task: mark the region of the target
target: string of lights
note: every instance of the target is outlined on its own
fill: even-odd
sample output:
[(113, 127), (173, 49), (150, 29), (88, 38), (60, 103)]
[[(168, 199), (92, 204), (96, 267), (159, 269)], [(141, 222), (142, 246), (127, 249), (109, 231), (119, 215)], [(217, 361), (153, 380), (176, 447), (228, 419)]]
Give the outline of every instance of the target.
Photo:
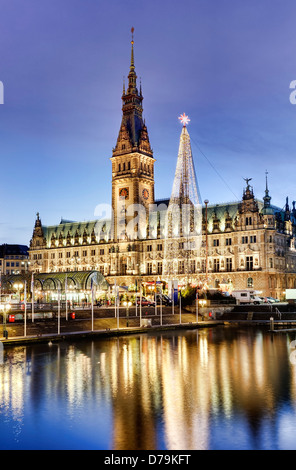
[(184, 113), (179, 118), (183, 126), (181, 133), (179, 147), (178, 156), (175, 174), (167, 215), (165, 235), (164, 256), (164, 273), (170, 278), (174, 278), (178, 273), (184, 275), (188, 282), (190, 274), (193, 271), (192, 262), (200, 248), (201, 240), (202, 214), (202, 203), (195, 171), (189, 134), (187, 129), (187, 125), (190, 120)]

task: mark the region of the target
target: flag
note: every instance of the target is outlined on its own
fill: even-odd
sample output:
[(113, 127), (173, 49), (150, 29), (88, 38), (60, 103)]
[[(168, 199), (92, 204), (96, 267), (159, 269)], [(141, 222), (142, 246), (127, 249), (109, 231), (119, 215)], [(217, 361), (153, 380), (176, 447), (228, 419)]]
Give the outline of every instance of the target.
[(34, 290), (34, 275), (32, 271), (31, 282), (31, 292), (35, 291)]
[(93, 279), (91, 279), (91, 294), (92, 304), (93, 302), (94, 293), (93, 286)]

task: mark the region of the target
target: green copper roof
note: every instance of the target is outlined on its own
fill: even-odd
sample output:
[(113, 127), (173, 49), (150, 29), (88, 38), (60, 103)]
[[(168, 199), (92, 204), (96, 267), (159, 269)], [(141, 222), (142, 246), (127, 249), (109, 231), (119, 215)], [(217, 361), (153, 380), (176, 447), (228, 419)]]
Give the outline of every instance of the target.
[[(63, 291), (66, 285), (66, 278), (68, 288), (71, 286), (79, 290), (84, 290), (82, 289), (91, 290), (91, 282), (101, 290), (107, 290), (109, 285), (104, 277), (100, 272), (92, 270), (93, 271), (84, 271), (41, 273), (35, 273), (33, 278), (34, 280), (34, 288), (36, 289), (40, 288), (43, 290), (56, 290), (59, 288)], [(2, 282), (3, 289), (13, 286), (14, 283), (27, 281), (27, 291), (31, 290), (31, 274), (24, 275), (18, 274), (20, 275), (14, 275), (4, 276)]]
[(76, 235), (80, 238), (87, 237), (87, 241), (90, 242), (91, 235), (94, 233), (98, 241), (100, 240), (106, 240), (110, 239), (111, 220), (103, 219), (105, 220), (101, 220), (78, 222), (66, 221), (62, 220), (60, 224), (52, 226), (42, 226), (44, 236), (47, 242), (47, 246), (50, 246), (52, 238), (53, 237), (58, 240), (61, 235), (65, 240), (68, 236), (72, 239), (74, 239)]

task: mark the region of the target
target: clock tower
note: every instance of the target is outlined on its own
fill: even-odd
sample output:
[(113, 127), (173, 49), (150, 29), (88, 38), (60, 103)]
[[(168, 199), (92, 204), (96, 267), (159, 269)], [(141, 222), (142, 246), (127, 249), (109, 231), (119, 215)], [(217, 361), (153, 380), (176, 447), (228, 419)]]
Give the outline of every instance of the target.
[[(145, 213), (145, 219), (147, 218), (149, 205), (154, 203), (154, 163), (153, 152), (150, 145), (147, 128), (142, 116), (143, 110), (142, 103), (143, 99), (141, 85), (139, 92), (137, 88), (137, 77), (134, 64), (134, 47), (133, 34), (134, 30), (132, 27), (131, 56), (131, 60), (130, 69), (128, 77), (128, 86), (127, 90), (123, 86), (122, 103), (122, 120), (116, 145), (113, 151), (111, 159), (112, 165), (112, 205), (114, 221), (114, 239), (131, 238), (135, 238), (126, 232), (125, 227), (133, 218), (135, 220), (142, 213), (142, 221)], [(140, 211), (136, 209), (140, 207)]]

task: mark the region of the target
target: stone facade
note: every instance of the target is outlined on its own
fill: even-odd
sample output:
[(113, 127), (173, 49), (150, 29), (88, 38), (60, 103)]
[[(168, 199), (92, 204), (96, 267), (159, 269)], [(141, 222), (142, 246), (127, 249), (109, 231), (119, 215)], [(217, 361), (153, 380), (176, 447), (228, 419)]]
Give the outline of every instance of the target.
[(0, 274), (6, 275), (15, 274), (24, 274), (28, 271), (29, 265), (29, 258), (28, 247), (24, 245), (14, 245), (4, 244), (0, 246)]

